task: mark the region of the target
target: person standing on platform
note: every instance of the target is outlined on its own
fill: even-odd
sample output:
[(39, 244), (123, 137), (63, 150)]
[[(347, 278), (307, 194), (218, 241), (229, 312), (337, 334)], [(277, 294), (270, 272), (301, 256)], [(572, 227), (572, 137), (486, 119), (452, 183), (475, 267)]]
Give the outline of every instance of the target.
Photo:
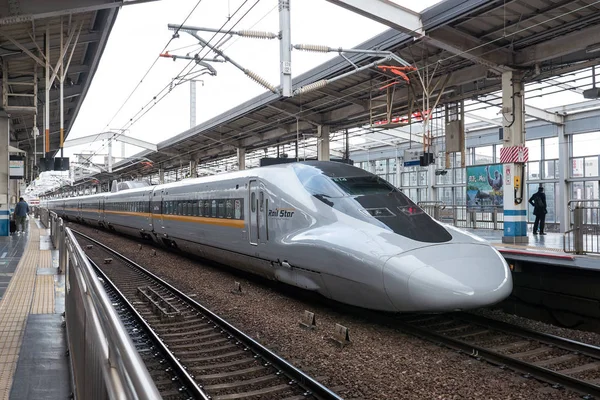
[(543, 187), (541, 185), (535, 194), (530, 197), (529, 202), (534, 208), (533, 214), (536, 216), (533, 229), (533, 234), (538, 234), (538, 226), (539, 228), (539, 235), (547, 235), (544, 231), (545, 223), (545, 217), (547, 213), (547, 207), (546, 198)]
[(17, 230), (17, 234), (20, 235), (20, 233), (25, 231), (25, 225), (29, 211), (29, 207), (27, 202), (21, 196), (15, 208), (14, 213), (16, 218)]

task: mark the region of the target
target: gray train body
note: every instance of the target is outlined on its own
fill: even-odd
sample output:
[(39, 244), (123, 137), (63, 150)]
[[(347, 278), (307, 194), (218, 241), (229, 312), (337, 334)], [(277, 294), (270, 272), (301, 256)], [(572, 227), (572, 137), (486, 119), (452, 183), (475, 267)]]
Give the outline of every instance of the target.
[(494, 304), (509, 296), (512, 290), (512, 278), (507, 264), (498, 251), (483, 240), (454, 227), (441, 224), (431, 218), (392, 185), (361, 169), (341, 163), (315, 161), (272, 166), (118, 192), (47, 201), (46, 206), (66, 219), (77, 220), (147, 239), (288, 284), (316, 292), (334, 300), (365, 308), (396, 312), (436, 312), (470, 309)]

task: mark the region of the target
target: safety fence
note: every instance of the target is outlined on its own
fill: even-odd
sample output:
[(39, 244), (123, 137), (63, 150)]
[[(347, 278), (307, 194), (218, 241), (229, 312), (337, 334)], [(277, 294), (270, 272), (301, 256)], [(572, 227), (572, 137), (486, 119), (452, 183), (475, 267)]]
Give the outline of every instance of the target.
[(568, 203), (571, 225), (571, 229), (565, 232), (563, 236), (563, 248), (565, 252), (577, 254), (600, 254), (600, 199), (590, 199), (586, 200), (570, 200)]
[(65, 318), (72, 374), (73, 390), (75, 399), (157, 399), (161, 397), (134, 345), (111, 303), (97, 275), (71, 231), (55, 213), (39, 209), (40, 219), (45, 218), (52, 235), (52, 241), (59, 252), (59, 269), (65, 272)]
[(464, 228), (502, 230), (504, 217), (502, 209), (494, 209), (488, 212), (471, 211), (465, 206), (446, 205), (443, 201), (425, 201), (417, 203), (423, 210), (435, 219), (441, 222)]

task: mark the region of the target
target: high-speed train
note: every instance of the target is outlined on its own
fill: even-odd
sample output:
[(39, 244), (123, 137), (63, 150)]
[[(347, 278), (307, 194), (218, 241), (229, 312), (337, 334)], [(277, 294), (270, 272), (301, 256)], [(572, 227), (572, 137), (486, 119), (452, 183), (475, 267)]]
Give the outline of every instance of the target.
[(395, 312), (438, 312), (469, 309), (495, 304), (509, 296), (512, 290), (512, 279), (508, 265), (498, 251), (482, 239), (434, 220), (400, 191), (378, 176), (351, 165), (335, 162), (308, 161), (277, 165), (115, 192), (46, 201), (46, 206), (64, 218), (101, 226), (116, 231), (152, 240), (161, 245), (171, 247), (298, 287), (317, 292), (329, 298), (363, 308)]

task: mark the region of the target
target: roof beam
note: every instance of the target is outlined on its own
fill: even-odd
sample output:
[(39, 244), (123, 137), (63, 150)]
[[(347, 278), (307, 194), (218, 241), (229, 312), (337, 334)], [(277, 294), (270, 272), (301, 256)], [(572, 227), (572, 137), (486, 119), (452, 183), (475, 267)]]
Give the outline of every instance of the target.
[(494, 120), (477, 115), (473, 113), (465, 113), (465, 117), (466, 117), (477, 120), (478, 121), (484, 122), (491, 125), (502, 127), (503, 123), (499, 121)]
[(368, 109), (368, 102), (353, 98), (351, 94), (346, 95), (343, 93), (337, 92), (333, 90), (326, 87), (318, 89), (317, 91), (330, 97), (363, 107), (363, 108)]
[(395, 127), (397, 128), (393, 128), (380, 131), (377, 133), (383, 134), (401, 139), (406, 141), (411, 142), (423, 143), (423, 136), (420, 134), (413, 133), (400, 129), (400, 127)]
[(564, 116), (557, 113), (552, 113), (542, 109), (525, 104), (525, 114), (529, 116), (558, 125), (564, 125)]
[(560, 82), (559, 80), (553, 79), (547, 79), (544, 81), (550, 83), (553, 85), (560, 88), (574, 92), (581, 95), (583, 94), (584, 90), (567, 83)]
[[(105, 132), (97, 134), (91, 135), (75, 139), (68, 140), (64, 142), (64, 148), (87, 144), (100, 140), (109, 140), (118, 133), (112, 132)], [(146, 149), (146, 150), (157, 151), (157, 145), (148, 142), (123, 135), (121, 135), (114, 139), (114, 140), (122, 142)]]
[[(517, 53), (515, 62), (519, 65), (529, 65), (553, 59), (584, 50), (591, 45), (598, 43), (600, 35), (600, 25), (596, 25), (565, 35), (555, 38), (527, 48)], [(589, 58), (594, 58), (591, 53)]]
[(277, 105), (269, 104), (267, 107), (271, 108), (284, 113), (290, 116), (299, 118), (301, 120), (305, 120), (312, 123), (314, 125), (322, 125), (322, 120), (318, 117), (310, 116), (304, 111), (299, 107), (291, 103), (278, 102)]
[(393, 28), (401, 32), (409, 34), (413, 36), (420, 35), (424, 33), (420, 14), (399, 5), (388, 0), (327, 0), (329, 2)]
[(512, 63), (513, 54), (508, 50), (486, 43), (481, 40), (448, 26), (445, 26), (434, 31), (423, 37), (423, 40), (439, 48), (447, 51), (457, 56), (474, 62), (486, 66), (499, 73), (510, 69), (507, 65)]

